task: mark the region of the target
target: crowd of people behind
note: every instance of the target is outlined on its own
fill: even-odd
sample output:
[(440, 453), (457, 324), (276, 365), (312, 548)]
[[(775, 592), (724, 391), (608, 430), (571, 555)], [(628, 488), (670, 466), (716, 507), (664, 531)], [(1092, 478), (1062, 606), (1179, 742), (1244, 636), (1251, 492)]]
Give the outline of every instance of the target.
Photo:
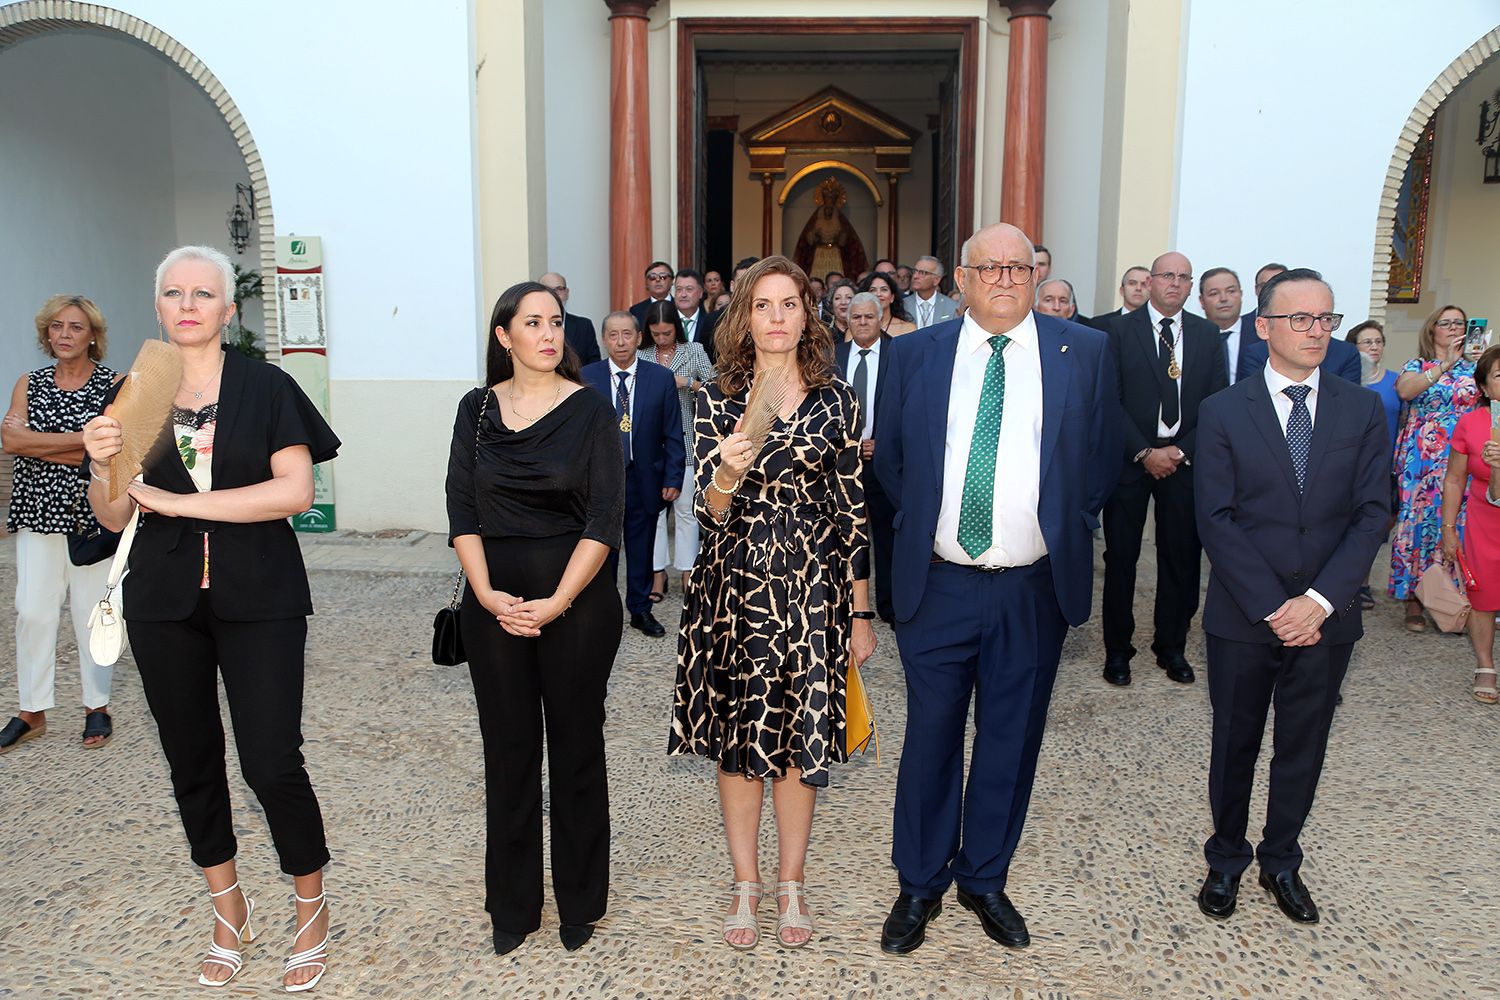
[[(1214, 266), (1196, 279), (1200, 316), (1188, 311), (1194, 267), (1175, 250), (1122, 274), (1119, 309), (1085, 318), (1046, 248), (1003, 224), (973, 234), (952, 274), (936, 256), (811, 277), (784, 256), (741, 260), (729, 275), (651, 262), (642, 300), (593, 322), (568, 311), (569, 284), (555, 271), (504, 291), (485, 325), (486, 380), (457, 407), (446, 488), (451, 541), (465, 574), (459, 618), (484, 742), (487, 806), (486, 897), (496, 953), (515, 951), (540, 924), (543, 902), (541, 752), (549, 753), (553, 880), (565, 948), (583, 947), (606, 910), (610, 833), (603, 735), (605, 690), (625, 622), (652, 639), (668, 635), (653, 610), (676, 585), (683, 595), (669, 752), (713, 759), (733, 875), (722, 939), (741, 950), (758, 943), (760, 809), (769, 782), (778, 825), (777, 942), (798, 949), (814, 935), (804, 873), (816, 793), (850, 752), (848, 677), (876, 648), (875, 617), (895, 626), (909, 699), (892, 843), (901, 891), (882, 930), (882, 948), (897, 955), (918, 948), (949, 884), (996, 942), (1023, 948), (1030, 935), (1004, 888), (1027, 808), (1063, 635), (1091, 614), (1094, 538), (1104, 535), (1103, 680), (1133, 683), (1135, 573), (1153, 504), (1157, 569), (1150, 651), (1169, 682), (1194, 683), (1187, 647), (1205, 549), (1213, 571), (1204, 615), (1215, 738), (1209, 781), (1214, 830), (1199, 907), (1227, 918), (1251, 850), (1244, 838), (1250, 782), (1273, 686), (1262, 667), (1319, 673), (1286, 712), (1277, 692), (1277, 755), (1302, 764), (1298, 779), (1273, 779), (1260, 881), (1292, 920), (1319, 919), (1296, 869), (1339, 685), (1366, 609), (1375, 546), (1390, 536), (1389, 596), (1404, 604), (1406, 629), (1425, 632), (1422, 580), (1461, 558), (1468, 568), (1476, 701), (1495, 704), (1494, 634), (1500, 579), (1494, 470), (1500, 462), (1487, 400), (1500, 400), (1500, 350), (1466, 339), (1467, 314), (1445, 304), (1422, 325), (1417, 358), (1387, 371), (1382, 325), (1368, 320), (1346, 331), (1318, 272), (1269, 264), (1256, 273), (1250, 310), (1235, 271)], [(39, 347), (53, 362), (18, 379), (0, 434), (16, 465), (7, 529), (17, 534), (17, 715), (0, 732), (0, 754), (46, 734), (62, 595), (71, 590), (88, 750), (109, 742), (111, 669), (90, 658), (86, 619), (103, 584), (110, 534), (139, 523), (122, 609), (191, 850), (214, 903), (215, 933), (199, 982), (219, 987), (239, 973), (255, 904), (238, 883), (216, 684), (223, 674), (242, 764), (294, 889), (297, 928), (284, 976), (289, 992), (313, 988), (327, 967), (326, 838), (299, 746), (308, 582), (287, 518), (311, 504), (312, 465), (335, 456), (339, 441), (291, 378), (220, 343), (234, 309), (229, 259), (213, 248), (180, 247), (156, 271), (156, 316), (184, 363), (173, 405), (135, 483), (112, 491), (109, 464), (124, 447), (102, 313), (82, 295), (48, 298), (35, 319)], [(1284, 467), (1282, 507), (1239, 480), (1245, 463)], [(962, 738), (971, 695), (979, 728), (965, 790)], [(1230, 403), (1255, 406), (1269, 454)]]

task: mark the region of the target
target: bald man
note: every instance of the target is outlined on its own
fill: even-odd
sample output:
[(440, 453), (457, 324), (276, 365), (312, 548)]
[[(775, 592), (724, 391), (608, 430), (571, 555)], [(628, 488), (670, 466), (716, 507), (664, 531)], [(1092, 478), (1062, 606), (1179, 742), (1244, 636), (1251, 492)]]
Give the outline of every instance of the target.
[[(907, 685), (908, 719), (896, 793), (892, 857), (901, 889), (881, 933), (884, 952), (905, 954), (919, 947), (949, 885), (956, 882), (958, 903), (976, 914), (987, 935), (1007, 948), (1030, 943), (1026, 921), (1005, 893), (1011, 860), (1021, 836), (1065, 632), (1089, 618), (1092, 596), (1093, 528), (1120, 467), (1116, 376), (1106, 337), (1098, 331), (1032, 311), (1035, 256), (1031, 241), (1018, 228), (1002, 224), (981, 229), (964, 244), (956, 280), (968, 306), (965, 316), (894, 338), (875, 423), (881, 430), (873, 461), (885, 492), (896, 508), (892, 562), (896, 632)], [(976, 735), (965, 789), (964, 744), (970, 701), (974, 701)]]
[(552, 289), (558, 296), (564, 307), (565, 342), (579, 355), (580, 367), (601, 359), (599, 343), (592, 320), (573, 314), (567, 307), (570, 293), (566, 278), (557, 272), (548, 272), (539, 279), (540, 283)]

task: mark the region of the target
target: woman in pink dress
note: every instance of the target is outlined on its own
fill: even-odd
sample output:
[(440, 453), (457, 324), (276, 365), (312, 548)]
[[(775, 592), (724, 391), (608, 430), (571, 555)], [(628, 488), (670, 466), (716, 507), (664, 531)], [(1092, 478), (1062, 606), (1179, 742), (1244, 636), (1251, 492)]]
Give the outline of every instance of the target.
[[(1478, 585), (1466, 593), (1474, 611), (1468, 617), (1468, 633), (1477, 659), (1472, 697), (1490, 706), (1498, 701), (1493, 646), (1496, 630), (1496, 612), (1500, 610), (1500, 480), (1494, 473), (1500, 466), (1500, 442), (1493, 440), (1490, 407), (1481, 407), (1465, 413), (1454, 428), (1442, 493), (1442, 524), (1441, 547), (1444, 561), (1454, 563), (1461, 543), (1465, 562)], [(1477, 362), (1475, 378), (1481, 392), (1489, 401), (1500, 401), (1500, 345), (1486, 350)], [(1466, 525), (1461, 541), (1457, 524), (1467, 488), (1468, 496)]]

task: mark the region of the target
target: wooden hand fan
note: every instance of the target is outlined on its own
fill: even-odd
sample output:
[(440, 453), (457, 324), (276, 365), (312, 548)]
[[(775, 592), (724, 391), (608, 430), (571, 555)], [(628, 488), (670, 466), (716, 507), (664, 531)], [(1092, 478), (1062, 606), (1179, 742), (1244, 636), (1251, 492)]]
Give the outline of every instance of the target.
[(792, 390), (794, 380), (791, 374), (794, 369), (790, 365), (762, 370), (757, 373), (747, 398), (745, 414), (738, 429), (749, 438), (752, 448), (752, 463), (763, 446), (785, 403)]
[(149, 340), (144, 343), (123, 380), (116, 398), (108, 413), (120, 422), (123, 436), (122, 450), (110, 460), (109, 496), (112, 502), (123, 495), (133, 479), (140, 473), (145, 457), (160, 434), (181, 381), (181, 358), (177, 348), (165, 342)]

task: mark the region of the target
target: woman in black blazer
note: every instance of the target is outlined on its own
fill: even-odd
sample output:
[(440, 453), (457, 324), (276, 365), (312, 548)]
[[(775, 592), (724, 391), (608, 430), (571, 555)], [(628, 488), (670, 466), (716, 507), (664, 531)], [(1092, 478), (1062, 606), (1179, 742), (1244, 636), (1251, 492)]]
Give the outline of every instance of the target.
[(329, 916), (321, 872), (329, 859), (320, 811), (300, 751), (306, 617), (313, 612), (305, 567), (288, 518), (311, 507), (314, 464), (333, 458), (340, 442), (299, 387), (283, 370), (222, 348), (221, 332), (234, 312), (232, 267), (226, 255), (209, 247), (182, 247), (169, 254), (157, 270), (156, 312), (166, 335), (181, 354), (183, 371), (172, 412), (145, 461), (142, 475), (118, 501), (109, 501), (109, 459), (121, 451), (121, 424), (107, 413), (87, 423), (83, 438), (90, 460), (89, 501), (102, 525), (120, 531), (138, 512), (143, 515), (130, 555), (124, 605), (128, 634), (167, 762), (194, 863), (203, 869), (215, 910), (214, 939), (199, 976), (201, 985), (222, 987), (242, 968), (241, 943), (252, 939), (253, 902), (238, 886), (216, 671), (223, 677), (244, 777), (263, 807), (283, 871), (294, 878), (297, 927), (283, 979), (289, 993), (315, 987), (326, 967)]

